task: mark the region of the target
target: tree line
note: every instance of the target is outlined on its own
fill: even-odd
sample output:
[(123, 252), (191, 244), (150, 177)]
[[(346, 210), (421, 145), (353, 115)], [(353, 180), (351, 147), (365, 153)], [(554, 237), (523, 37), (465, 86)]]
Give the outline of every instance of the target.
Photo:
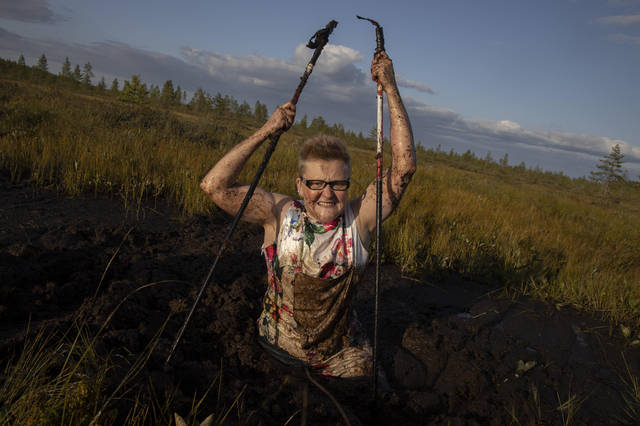
[[(90, 62), (85, 63), (82, 67), (78, 64), (72, 69), (71, 61), (66, 57), (58, 76), (49, 73), (47, 59), (44, 52), (32, 67), (27, 66), (23, 54), (15, 64), (19, 67), (3, 67), (3, 75), (37, 80), (52, 81), (59, 79), (64, 83), (68, 83), (115, 96), (121, 101), (139, 104), (154, 104), (171, 108), (185, 108), (197, 114), (212, 114), (224, 118), (254, 119), (259, 123), (266, 122), (269, 113), (266, 105), (257, 100), (253, 107), (246, 101), (238, 102), (232, 95), (222, 95), (219, 91), (213, 96), (200, 87), (196, 90), (187, 103), (187, 92), (169, 79), (161, 86), (144, 83), (138, 74), (132, 75), (130, 80), (120, 81), (114, 77), (108, 89), (104, 75), (94, 87), (92, 80), (95, 76)], [(630, 181), (623, 167), (623, 154), (619, 145), (615, 145), (609, 154), (605, 155), (596, 166), (596, 170), (590, 173), (589, 180), (601, 185), (604, 196), (610, 196), (613, 189)], [(293, 126), (306, 134), (324, 133), (338, 137), (356, 146), (367, 148), (376, 138), (376, 127), (371, 128), (366, 136), (344, 128), (343, 123), (328, 124), (322, 116), (314, 117), (310, 122), (306, 114)], [(489, 151), (485, 158), (479, 158), (470, 149), (460, 155), (452, 149), (446, 156), (449, 160), (456, 159), (455, 163), (463, 163), (468, 166), (497, 165), (505, 169), (547, 175), (556, 175), (560, 178), (567, 178), (562, 172), (554, 173), (544, 171), (538, 166), (528, 169), (523, 161), (516, 166), (509, 164), (508, 152), (496, 162)], [(440, 144), (435, 148), (426, 149), (418, 142), (418, 151), (433, 156), (443, 158)], [(7, 65), (13, 61), (1, 60)]]

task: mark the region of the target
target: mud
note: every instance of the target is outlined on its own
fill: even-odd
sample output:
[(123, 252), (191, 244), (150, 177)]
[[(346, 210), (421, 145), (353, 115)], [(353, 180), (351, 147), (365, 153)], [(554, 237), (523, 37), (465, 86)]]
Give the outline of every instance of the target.
[[(215, 388), (199, 409), (199, 419), (230, 406), (238, 394), (243, 394), (228, 420), (229, 424), (299, 424), (304, 414), (308, 424), (338, 424), (344, 420), (328, 396), (307, 380), (304, 372), (280, 365), (257, 344), (255, 324), (265, 286), (265, 267), (259, 251), (262, 230), (243, 223), (235, 234), (168, 368), (163, 365), (173, 340), (212, 261), (231, 219), (222, 213), (206, 217), (181, 218), (179, 212), (161, 202), (126, 212), (120, 199), (58, 196), (53, 190), (34, 190), (29, 184), (15, 185), (0, 179), (0, 356), (5, 360), (22, 347), (28, 322), (31, 330), (44, 326), (52, 332), (69, 329), (73, 321), (84, 321), (95, 334), (119, 304), (117, 310), (98, 339), (97, 350), (117, 363), (106, 384), (113, 390), (160, 329), (160, 338), (143, 370), (127, 385), (145, 398), (172, 393), (171, 411), (188, 414), (195, 393), (201, 397), (220, 372), (223, 378), (220, 396)], [(459, 279), (405, 278), (394, 265), (385, 265), (378, 361), (385, 375), (376, 406), (371, 403), (371, 382), (317, 378), (341, 404), (351, 424), (567, 424), (616, 424), (638, 421), (629, 417), (629, 378), (624, 359), (634, 375), (640, 374), (640, 349), (624, 339), (618, 328), (572, 308), (523, 297), (507, 297), (497, 290)], [(373, 277), (369, 271), (358, 289), (356, 308), (365, 328), (373, 329)], [(116, 420), (127, 413), (127, 400), (116, 400), (109, 414)]]

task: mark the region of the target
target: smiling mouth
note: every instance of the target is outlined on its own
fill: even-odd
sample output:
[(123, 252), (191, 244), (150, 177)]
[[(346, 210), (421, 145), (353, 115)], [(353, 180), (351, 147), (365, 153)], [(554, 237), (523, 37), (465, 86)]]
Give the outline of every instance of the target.
[(320, 206), (333, 206), (337, 203), (333, 202), (317, 202), (316, 204)]

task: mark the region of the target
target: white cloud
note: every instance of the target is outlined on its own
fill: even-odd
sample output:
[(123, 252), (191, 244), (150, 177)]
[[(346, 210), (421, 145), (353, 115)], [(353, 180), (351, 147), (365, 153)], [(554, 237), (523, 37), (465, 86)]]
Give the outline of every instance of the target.
[(521, 127), (518, 123), (507, 120), (504, 120), (497, 122), (497, 127), (506, 131), (515, 131), (520, 130)]
[(421, 92), (425, 93), (434, 94), (438, 93), (425, 84), (421, 82), (417, 82), (398, 76), (396, 78), (398, 86), (405, 87), (415, 89)]
[(623, 34), (612, 34), (608, 36), (608, 40), (619, 43), (624, 44), (631, 44), (640, 46), (640, 37), (636, 36), (631, 36)]
[[(363, 55), (358, 51), (349, 47), (340, 45), (327, 44), (324, 48), (320, 56), (314, 69), (315, 72), (331, 74), (336, 73), (345, 68), (363, 59)], [(305, 44), (299, 44), (294, 51), (294, 61), (297, 66), (304, 66), (308, 63), (314, 50), (307, 48)]]
[(609, 16), (600, 18), (599, 21), (603, 23), (620, 27), (624, 27), (638, 25), (640, 26), (640, 14), (636, 14), (634, 15), (625, 15)]
[(182, 50), (183, 56), (187, 62), (205, 69), (211, 77), (224, 81), (248, 84), (255, 84), (259, 86), (276, 88), (280, 85), (283, 75), (292, 75), (297, 69), (294, 64), (282, 60), (254, 55), (250, 55), (242, 57), (231, 56), (185, 47)]

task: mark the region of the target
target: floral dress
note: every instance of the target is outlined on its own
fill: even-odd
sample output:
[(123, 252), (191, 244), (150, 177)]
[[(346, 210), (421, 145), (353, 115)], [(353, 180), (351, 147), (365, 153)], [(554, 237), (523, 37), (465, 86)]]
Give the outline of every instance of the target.
[[(333, 345), (329, 351), (326, 346), (305, 344), (305, 336), (302, 324), (295, 319), (300, 317), (295, 309), (301, 305), (296, 299), (296, 277), (334, 281), (355, 279), (346, 284), (356, 286), (357, 278), (364, 269), (368, 259), (368, 253), (361, 241), (353, 213), (349, 204), (342, 215), (328, 223), (316, 222), (307, 215), (302, 201), (294, 201), (286, 214), (276, 241), (262, 250), (267, 265), (268, 285), (263, 302), (263, 310), (258, 320), (259, 334), (270, 344), (305, 362), (320, 374), (342, 377), (357, 377), (371, 374), (372, 350), (348, 301), (349, 310), (346, 314), (346, 330), (337, 347)], [(352, 300), (352, 291), (347, 297)]]

